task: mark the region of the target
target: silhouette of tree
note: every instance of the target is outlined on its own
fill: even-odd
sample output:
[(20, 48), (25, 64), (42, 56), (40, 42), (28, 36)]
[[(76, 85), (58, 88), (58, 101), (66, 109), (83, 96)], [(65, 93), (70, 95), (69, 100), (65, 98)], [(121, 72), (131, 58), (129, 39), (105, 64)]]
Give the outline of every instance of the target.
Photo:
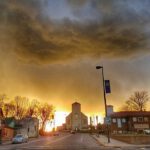
[(1, 94), (0, 97), (0, 108), (3, 108), (5, 101), (6, 100), (8, 99), (6, 95), (7, 94)]
[(46, 122), (49, 120), (53, 119), (54, 113), (54, 108), (53, 106), (46, 103), (44, 104), (42, 104), (37, 100), (36, 99), (30, 100), (29, 99), (25, 97), (17, 96), (11, 101), (5, 101), (8, 99), (6, 95), (5, 94), (1, 94), (3, 95), (0, 95), (0, 112), (4, 118), (11, 117), (15, 117), (17, 119), (21, 119), (25, 117), (35, 117), (39, 119), (42, 123), (42, 131), (44, 131)]
[(26, 116), (27, 109), (29, 104), (29, 102), (28, 98), (19, 96), (16, 96), (14, 99), (13, 103), (15, 107), (15, 116), (17, 119), (21, 119)]
[(5, 118), (10, 117), (14, 117), (15, 115), (15, 106), (10, 102), (8, 103), (4, 103), (3, 109), (3, 113)]
[(129, 98), (125, 103), (125, 104), (121, 109), (121, 110), (128, 111), (142, 111), (146, 110), (146, 105), (149, 100), (149, 97), (147, 92), (145, 91), (140, 91), (142, 92), (137, 91), (135, 92), (134, 93), (134, 94), (129, 97)]
[(34, 99), (30, 101), (29, 100), (29, 104), (27, 112), (27, 116), (32, 117), (38, 117), (38, 114), (40, 103), (38, 100)]
[(45, 127), (46, 121), (51, 119), (53, 115), (54, 111), (54, 107), (53, 106), (46, 103), (44, 104), (39, 106), (39, 110), (38, 108), (39, 111), (38, 111), (40, 119), (41, 119), (42, 123), (42, 131), (44, 131)]

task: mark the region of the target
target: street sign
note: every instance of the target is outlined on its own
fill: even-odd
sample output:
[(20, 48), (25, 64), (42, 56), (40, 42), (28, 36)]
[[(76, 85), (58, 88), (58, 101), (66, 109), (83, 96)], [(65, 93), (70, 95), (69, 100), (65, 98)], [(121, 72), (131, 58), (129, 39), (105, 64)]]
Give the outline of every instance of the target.
[(105, 92), (107, 93), (111, 93), (110, 82), (110, 80), (105, 80)]
[(105, 123), (108, 125), (112, 124), (111, 123), (111, 118), (110, 117), (106, 117), (105, 119)]

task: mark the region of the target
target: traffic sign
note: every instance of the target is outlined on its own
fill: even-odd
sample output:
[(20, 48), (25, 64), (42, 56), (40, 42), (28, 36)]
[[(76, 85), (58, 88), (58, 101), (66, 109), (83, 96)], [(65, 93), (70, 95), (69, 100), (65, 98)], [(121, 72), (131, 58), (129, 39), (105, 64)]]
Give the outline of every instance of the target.
[(105, 123), (108, 125), (112, 124), (111, 123), (111, 117), (106, 117), (105, 119)]

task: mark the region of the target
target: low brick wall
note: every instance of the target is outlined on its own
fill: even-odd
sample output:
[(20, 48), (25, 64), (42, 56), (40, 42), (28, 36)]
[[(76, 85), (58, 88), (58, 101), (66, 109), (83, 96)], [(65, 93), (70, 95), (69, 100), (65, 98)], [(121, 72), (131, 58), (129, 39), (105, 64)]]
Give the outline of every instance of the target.
[(121, 141), (131, 144), (137, 144), (135, 145), (142, 144), (150, 144), (150, 135), (112, 135), (111, 138)]

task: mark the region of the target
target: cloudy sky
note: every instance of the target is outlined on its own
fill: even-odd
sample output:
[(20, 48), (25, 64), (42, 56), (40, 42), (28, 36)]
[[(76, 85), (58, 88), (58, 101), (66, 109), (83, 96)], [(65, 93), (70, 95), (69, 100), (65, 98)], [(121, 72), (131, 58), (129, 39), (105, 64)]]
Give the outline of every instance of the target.
[(106, 97), (109, 104), (114, 105), (116, 110), (123, 104), (134, 91), (139, 91), (143, 90), (150, 91), (150, 71), (149, 67), (150, 63), (150, 10), (149, 8), (150, 4), (149, 0), (79, 0), (12, 0), (0, 0), (0, 78), (0, 94), (6, 93), (9, 97), (13, 97), (17, 95), (26, 96), (30, 98), (35, 98), (47, 102), (56, 106), (57, 110), (66, 111), (70, 111), (70, 106), (72, 102), (77, 101), (83, 105), (84, 112), (93, 114), (104, 110), (101, 75), (101, 72), (95, 69), (95, 65), (104, 65), (105, 79), (110, 79), (112, 93)]

